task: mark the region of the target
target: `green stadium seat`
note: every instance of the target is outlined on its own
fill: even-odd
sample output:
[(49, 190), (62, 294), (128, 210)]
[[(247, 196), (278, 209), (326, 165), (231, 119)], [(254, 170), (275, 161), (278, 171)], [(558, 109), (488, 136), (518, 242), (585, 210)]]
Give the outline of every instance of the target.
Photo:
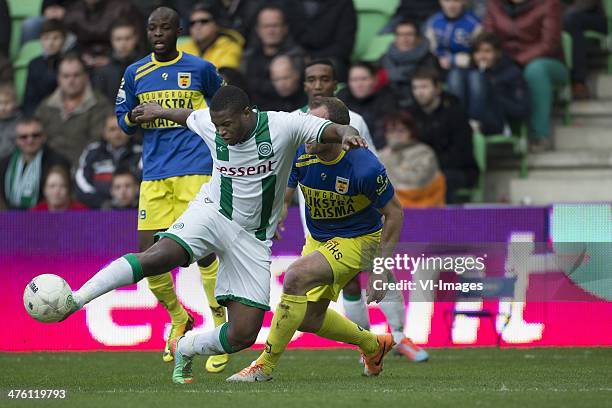
[(363, 60), (364, 57), (372, 58), (374, 51), (369, 52), (369, 45), (378, 35), (378, 33), (390, 19), (399, 4), (399, 0), (354, 0), (354, 4), (357, 14), (357, 30), (355, 43), (352, 58), (355, 61)]
[(371, 39), (364, 53), (361, 57), (362, 61), (372, 62), (376, 62), (388, 51), (389, 47), (394, 40), (395, 36), (392, 34), (386, 34), (384, 35), (379, 35)]
[(607, 70), (609, 74), (612, 74), (612, 0), (602, 0), (603, 5), (607, 19), (607, 27), (608, 33), (606, 34), (595, 31), (588, 30), (584, 33), (587, 38), (598, 41), (600, 48), (608, 53), (607, 62)]
[(8, 0), (8, 5), (12, 23), (11, 28), (11, 36), (10, 55), (12, 59), (16, 58), (19, 52), (19, 48), (21, 37), (21, 25), (26, 18), (40, 15), (42, 0)]
[(366, 11), (375, 11), (387, 15), (389, 18), (393, 15), (399, 4), (401, 0), (353, 0), (354, 7), (357, 12)]
[(456, 192), (457, 197), (473, 203), (480, 203), (484, 201), (484, 194), (485, 178), (487, 162), (487, 155), (486, 138), (481, 132), (473, 132), (473, 151), (475, 160), (479, 169), (479, 175), (475, 186), (471, 188), (461, 189)]
[(19, 51), (18, 55), (14, 62), (14, 72), (15, 70), (14, 80), (17, 97), (19, 104), (23, 101), (25, 90), (29, 62), (35, 58), (42, 54), (42, 46), (39, 40), (32, 40), (24, 44)]

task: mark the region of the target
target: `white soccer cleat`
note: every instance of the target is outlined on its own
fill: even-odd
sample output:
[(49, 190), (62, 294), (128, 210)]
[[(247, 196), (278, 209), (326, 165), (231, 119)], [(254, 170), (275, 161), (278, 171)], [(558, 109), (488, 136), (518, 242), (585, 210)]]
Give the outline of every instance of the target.
[(233, 375), (226, 379), (227, 382), (263, 382), (272, 380), (272, 376), (267, 374), (263, 370), (263, 364), (257, 364), (254, 360), (251, 365), (245, 368), (239, 372)]

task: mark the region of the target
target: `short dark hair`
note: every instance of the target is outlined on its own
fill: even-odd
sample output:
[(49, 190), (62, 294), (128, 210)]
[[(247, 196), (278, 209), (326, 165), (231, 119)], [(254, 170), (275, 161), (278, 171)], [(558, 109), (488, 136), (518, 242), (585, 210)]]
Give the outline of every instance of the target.
[(394, 29), (394, 33), (400, 25), (409, 25), (414, 27), (417, 35), (420, 35), (419, 30), (420, 24), (415, 20), (411, 18), (406, 18), (397, 23), (397, 24)]
[(135, 184), (138, 184), (140, 181), (137, 175), (131, 170), (127, 167), (121, 166), (123, 167), (119, 167), (113, 172), (112, 179), (113, 180), (117, 177), (126, 175), (132, 177)]
[(258, 22), (258, 20), (261, 13), (266, 10), (272, 10), (277, 11), (281, 13), (283, 18), (283, 22), (286, 26), (287, 23), (286, 12), (284, 8), (279, 5), (275, 4), (265, 3), (257, 10), (256, 17), (256, 25)]
[(213, 2), (209, 1), (201, 1), (193, 5), (190, 11), (190, 16), (197, 12), (205, 12), (209, 13), (214, 21), (218, 22), (222, 16), (221, 10), (219, 5)]
[(440, 75), (437, 69), (428, 67), (423, 67), (418, 69), (413, 75), (411, 80), (414, 81), (415, 79), (426, 80), (431, 80), (435, 86), (441, 83)]
[(228, 110), (233, 113), (239, 112), (251, 106), (248, 96), (245, 91), (236, 86), (231, 85), (227, 85), (220, 88), (213, 97), (210, 106), (211, 111), (218, 112)]
[(46, 33), (59, 31), (65, 38), (67, 34), (66, 27), (62, 21), (58, 19), (48, 19), (43, 22), (40, 33), (41, 36)]
[(330, 67), (332, 72), (332, 77), (335, 81), (336, 77), (336, 71), (335, 67), (333, 63), (330, 59), (326, 59), (323, 58), (319, 59), (314, 59), (310, 61), (305, 64), (304, 71), (310, 67), (316, 65), (324, 65)]
[(120, 18), (112, 24), (111, 29), (111, 33), (116, 29), (120, 28), (127, 27), (131, 28), (133, 30), (134, 34), (137, 34), (137, 27), (129, 20), (125, 18)]
[(360, 62), (362, 61), (358, 62), (352, 63), (349, 70), (356, 68), (362, 68), (366, 70), (370, 73), (371, 76), (376, 76), (376, 69), (374, 65), (366, 62)]
[(334, 97), (316, 97), (310, 102), (309, 107), (312, 110), (323, 106), (326, 108), (329, 114), (329, 120), (336, 123), (343, 125), (350, 125), (350, 118), (349, 111), (345, 104), (339, 99)]
[(83, 71), (87, 72), (87, 66), (81, 56), (81, 55), (76, 52), (70, 52), (63, 56), (58, 65), (58, 72), (59, 70), (59, 66), (65, 62), (70, 62), (74, 61), (79, 62), (83, 69)]
[(406, 127), (410, 132), (413, 139), (418, 139), (418, 133), (416, 121), (410, 113), (406, 111), (398, 111), (387, 114), (384, 119), (384, 126), (385, 130), (391, 125), (395, 123), (399, 123)]
[(42, 128), (42, 122), (38, 117), (31, 115), (23, 115), (25, 116), (20, 116), (16, 122), (16, 126), (18, 126), (24, 124), (38, 123)]
[(484, 44), (489, 44), (497, 51), (502, 51), (502, 46), (500, 38), (496, 34), (487, 32), (482, 32), (475, 37), (472, 43), (472, 48), (473, 52), (477, 51), (480, 46)]

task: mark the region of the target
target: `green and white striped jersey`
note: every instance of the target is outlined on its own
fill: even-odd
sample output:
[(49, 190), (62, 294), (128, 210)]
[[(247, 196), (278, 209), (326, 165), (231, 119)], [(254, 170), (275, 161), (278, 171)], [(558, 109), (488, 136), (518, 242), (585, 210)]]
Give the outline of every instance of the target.
[(187, 120), (187, 126), (194, 132), (201, 136), (211, 151), (213, 160), (213, 171), (211, 181), (203, 185), (199, 193), (218, 206), (221, 213), (227, 218), (234, 221), (263, 241), (271, 239), (274, 235), (283, 205), (284, 194), (294, 158), (297, 149), (301, 144), (318, 142), (324, 129), (333, 122), (300, 112), (257, 112), (257, 124), (253, 132), (244, 142), (234, 145), (227, 145), (217, 133), (214, 125), (211, 120), (209, 109), (195, 110)]

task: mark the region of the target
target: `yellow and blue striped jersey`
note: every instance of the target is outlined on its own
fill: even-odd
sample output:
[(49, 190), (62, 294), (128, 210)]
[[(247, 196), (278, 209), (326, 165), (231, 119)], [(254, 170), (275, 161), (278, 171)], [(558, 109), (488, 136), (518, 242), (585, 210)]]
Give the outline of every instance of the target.
[[(202, 59), (180, 51), (176, 59), (166, 62), (157, 62), (153, 53), (126, 68), (116, 99), (116, 113), (120, 127), (128, 134), (133, 134), (139, 125), (129, 121), (128, 112), (141, 103), (154, 101), (166, 108), (188, 108), (196, 110), (204, 108), (222, 84), (222, 80), (213, 64)], [(187, 128), (171, 121), (158, 119), (153, 122), (141, 125), (144, 134), (143, 153), (143, 180), (157, 180), (177, 176), (197, 174), (212, 175), (212, 162), (210, 151), (201, 138)]]
[(374, 232), (382, 228), (382, 217), (378, 209), (382, 208), (394, 197), (394, 189), (387, 177), (385, 168), (371, 151), (361, 148), (344, 151), (332, 162), (324, 162), (315, 155), (306, 153), (303, 145), (297, 151), (288, 183), (289, 187), (296, 188), (298, 184), (304, 195), (306, 206), (306, 222), (309, 232), (315, 240), (323, 242), (335, 237), (351, 238)]

